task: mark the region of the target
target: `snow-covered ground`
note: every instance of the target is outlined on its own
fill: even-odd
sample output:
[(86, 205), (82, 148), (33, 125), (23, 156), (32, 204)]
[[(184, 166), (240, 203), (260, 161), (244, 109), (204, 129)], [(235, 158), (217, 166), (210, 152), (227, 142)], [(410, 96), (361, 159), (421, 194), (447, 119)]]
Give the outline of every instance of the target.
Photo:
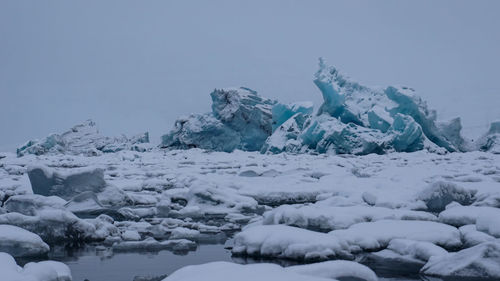
[[(46, 254), (48, 246), (61, 242), (94, 242), (111, 251), (165, 250), (193, 251), (197, 244), (216, 241), (221, 243), (234, 236), (227, 244), (236, 256), (249, 256), (275, 260), (284, 258), (307, 263), (341, 259), (364, 263), (367, 258), (389, 263), (395, 261), (418, 264), (422, 274), (437, 276), (500, 278), (500, 155), (482, 152), (454, 153), (440, 155), (423, 151), (408, 153), (371, 154), (366, 156), (293, 154), (266, 155), (255, 152), (209, 152), (197, 149), (165, 151), (154, 149), (148, 152), (122, 151), (90, 157), (61, 154), (17, 157), (14, 153), (2, 153), (0, 158), (0, 237), (0, 251), (14, 256)], [(209, 274), (248, 272), (290, 280), (306, 272), (321, 272), (307, 280), (342, 277), (321, 269), (320, 263), (314, 268), (283, 269), (277, 266), (241, 266), (221, 263), (186, 269), (164, 280), (195, 280), (198, 274)], [(32, 182), (40, 184), (40, 174), (47, 178), (45, 195), (33, 195)], [(104, 180), (102, 186), (78, 184), (82, 182), (99, 182), (100, 176)], [(12, 247), (10, 243), (22, 243), (24, 248)], [(67, 186), (78, 186), (69, 193)], [(88, 172), (98, 170), (103, 174)], [(349, 271), (347, 266), (339, 268)]]

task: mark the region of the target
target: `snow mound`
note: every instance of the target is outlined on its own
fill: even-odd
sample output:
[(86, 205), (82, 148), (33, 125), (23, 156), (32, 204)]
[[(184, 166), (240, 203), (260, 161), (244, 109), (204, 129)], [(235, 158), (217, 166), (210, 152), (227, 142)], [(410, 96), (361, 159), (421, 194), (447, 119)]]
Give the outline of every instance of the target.
[(437, 276), (461, 278), (483, 278), (496, 279), (500, 278), (500, 242), (487, 242), (455, 253), (451, 253), (443, 256), (436, 256), (431, 258), (426, 265), (422, 268), (421, 273), (432, 276)]
[(42, 140), (30, 140), (22, 146), (17, 149), (18, 158), (30, 154), (40, 155), (47, 154), (63, 154), (78, 155), (93, 156), (108, 152), (115, 152), (123, 150), (142, 150), (141, 145), (149, 142), (149, 135), (146, 131), (146, 133), (129, 138), (125, 136), (111, 138), (100, 135), (96, 123), (91, 120), (88, 120), (75, 126), (62, 134), (52, 134)]
[(6, 253), (0, 252), (0, 269), (2, 280), (15, 281), (71, 281), (72, 279), (71, 272), (68, 266), (60, 262), (52, 261), (33, 262), (26, 264), (23, 268), (17, 265), (13, 257)]
[(350, 258), (351, 256), (347, 250), (347, 246), (343, 241), (332, 235), (307, 230), (283, 225), (264, 225), (258, 226), (250, 227), (237, 234), (234, 239), (234, 246), (232, 250), (233, 254), (268, 257), (285, 258), (299, 260), (324, 260), (336, 258)]
[(27, 257), (42, 256), (47, 254), (49, 250), (49, 246), (37, 235), (22, 228), (10, 225), (6, 225), (0, 224), (0, 252), (6, 252), (15, 257)]

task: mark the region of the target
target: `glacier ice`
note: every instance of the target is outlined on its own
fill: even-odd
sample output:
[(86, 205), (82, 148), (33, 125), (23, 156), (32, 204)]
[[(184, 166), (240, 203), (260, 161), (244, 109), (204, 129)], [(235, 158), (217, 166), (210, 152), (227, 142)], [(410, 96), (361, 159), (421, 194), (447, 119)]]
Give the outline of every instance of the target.
[[(429, 109), (426, 103), (411, 88), (389, 86), (385, 88), (369, 88), (351, 80), (320, 58), (319, 69), (315, 75), (314, 83), (322, 93), (323, 103), (314, 115), (312, 102), (301, 102), (285, 104), (259, 96), (256, 92), (246, 88), (233, 88), (217, 90), (211, 93), (213, 103), (211, 113), (180, 118), (171, 132), (163, 136), (161, 148), (197, 148), (229, 152), (236, 149), (273, 154), (284, 152), (295, 153), (323, 153), (364, 155), (373, 153), (382, 154), (392, 151), (403, 152), (413, 152), (425, 149), (439, 153), (474, 150), (471, 142), (462, 137), (460, 117), (447, 121), (438, 121), (436, 111)], [(477, 142), (478, 149), (495, 152), (500, 142), (494, 123), (490, 132)]]
[(98, 131), (96, 123), (91, 120), (86, 121), (73, 127), (62, 134), (52, 134), (41, 140), (31, 140), (26, 143), (17, 149), (17, 154), (19, 157), (30, 154), (40, 155), (47, 154), (54, 154), (59, 153), (66, 154), (91, 156), (98, 155), (109, 152), (115, 152), (123, 150), (136, 150), (140, 151), (146, 149), (142, 145), (149, 143), (149, 135), (147, 132), (130, 138), (125, 136), (115, 137), (114, 138), (102, 136)]
[(193, 148), (199, 148), (218, 151), (230, 152), (239, 147), (241, 140), (241, 136), (235, 131), (217, 119), (211, 114), (205, 114), (201, 115), (193, 114), (186, 117), (182, 117), (176, 120), (174, 129), (167, 134), (162, 136), (162, 140), (161, 147), (168, 148), (186, 149)]
[(259, 151), (266, 140), (271, 135), (273, 121), (272, 109), (275, 101), (262, 97), (252, 90), (247, 88), (238, 88), (216, 89), (211, 93), (212, 103), (212, 113), (202, 114), (194, 114), (187, 117), (181, 117), (175, 123), (175, 128), (170, 132), (162, 137), (162, 142), (160, 146), (164, 148), (200, 148), (212, 150), (230, 152), (235, 149), (239, 149), (249, 151)]
[(313, 112), (313, 102), (296, 102), (294, 103), (288, 104), (276, 103), (272, 108), (272, 128), (273, 132), (281, 125), (298, 113), (302, 113), (304, 115), (311, 115)]

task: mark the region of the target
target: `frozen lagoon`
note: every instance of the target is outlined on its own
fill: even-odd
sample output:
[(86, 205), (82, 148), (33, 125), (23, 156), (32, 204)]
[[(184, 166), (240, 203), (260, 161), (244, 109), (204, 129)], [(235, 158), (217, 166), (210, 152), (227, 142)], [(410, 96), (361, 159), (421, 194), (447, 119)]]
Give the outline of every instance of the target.
[[(381, 277), (420, 279), (418, 272), (432, 255), (441, 255), (491, 243), (498, 243), (500, 175), (500, 155), (481, 152), (438, 154), (425, 152), (356, 156), (294, 154), (264, 155), (259, 153), (236, 151), (232, 153), (193, 150), (139, 152), (125, 151), (93, 157), (62, 155), (25, 156), (20, 158), (6, 153), (0, 162), (2, 208), (0, 222), (26, 228), (44, 239), (51, 246), (50, 259), (64, 261), (73, 272), (74, 280), (114, 280), (104, 274), (120, 274), (116, 280), (132, 280), (135, 276), (168, 274), (182, 266), (214, 261), (230, 261), (238, 263), (269, 262), (290, 265), (340, 258), (354, 259), (370, 266)], [(34, 164), (44, 166), (50, 171), (67, 175), (79, 170), (102, 169), (106, 186), (103, 191), (76, 203), (62, 199), (42, 200), (33, 195), (27, 171)], [(240, 246), (266, 245), (243, 255), (234, 256), (220, 244), (205, 245), (208, 239), (210, 243), (222, 243), (228, 237), (260, 228), (283, 227), (283, 231), (274, 242), (265, 229), (255, 241), (242, 239)], [(88, 237), (83, 249), (70, 252), (60, 251), (55, 245), (80, 241), (60, 241)], [(58, 226), (81, 225), (79, 236), (64, 237), (65, 227), (47, 229), (42, 225), (59, 220)], [(299, 230), (320, 238), (297, 242), (289, 228)], [(346, 256), (319, 255), (317, 249), (330, 244), (333, 250), (341, 250)], [(485, 258), (478, 252), (475, 268), (499, 263), (497, 258)], [(434, 226), (441, 231), (435, 235), (429, 230), (419, 233), (407, 227)], [(186, 256), (178, 256), (167, 250), (176, 246), (190, 250)], [(159, 254), (146, 254), (135, 251), (142, 246)], [(322, 237), (329, 237), (337, 242), (324, 242)], [(398, 230), (398, 225), (404, 226), (405, 231)], [(108, 255), (113, 246), (116, 253)], [(288, 243), (281, 244), (286, 235)], [(487, 250), (495, 252), (493, 246)], [(369, 253), (377, 254), (368, 258)]]

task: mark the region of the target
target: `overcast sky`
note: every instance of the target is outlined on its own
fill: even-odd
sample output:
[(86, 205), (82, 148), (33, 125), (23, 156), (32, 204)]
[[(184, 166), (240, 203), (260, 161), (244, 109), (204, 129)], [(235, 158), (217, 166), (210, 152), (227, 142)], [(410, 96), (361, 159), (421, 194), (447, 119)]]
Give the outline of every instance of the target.
[(330, 0), (292, 1), (255, 0), (251, 1), (128, 1), (124, 0), (108, 1), (31, 1), (1, 0), (0, 5), (0, 149), (12, 149), (30, 139), (43, 137), (52, 132), (61, 132), (82, 121), (91, 118), (96, 121), (104, 135), (133, 134), (150, 130), (154, 142), (158, 142), (159, 136), (169, 130), (179, 115), (211, 111), (209, 93), (215, 88), (243, 86), (256, 90), (262, 95), (285, 102), (311, 100), (319, 107), (321, 95), (312, 82), (317, 66), (317, 58), (321, 56), (352, 78), (367, 85), (404, 85), (413, 87), (443, 119), (461, 116), (467, 134), (475, 135), (485, 130), (489, 121), (500, 118), (500, 1), (334, 1)]

